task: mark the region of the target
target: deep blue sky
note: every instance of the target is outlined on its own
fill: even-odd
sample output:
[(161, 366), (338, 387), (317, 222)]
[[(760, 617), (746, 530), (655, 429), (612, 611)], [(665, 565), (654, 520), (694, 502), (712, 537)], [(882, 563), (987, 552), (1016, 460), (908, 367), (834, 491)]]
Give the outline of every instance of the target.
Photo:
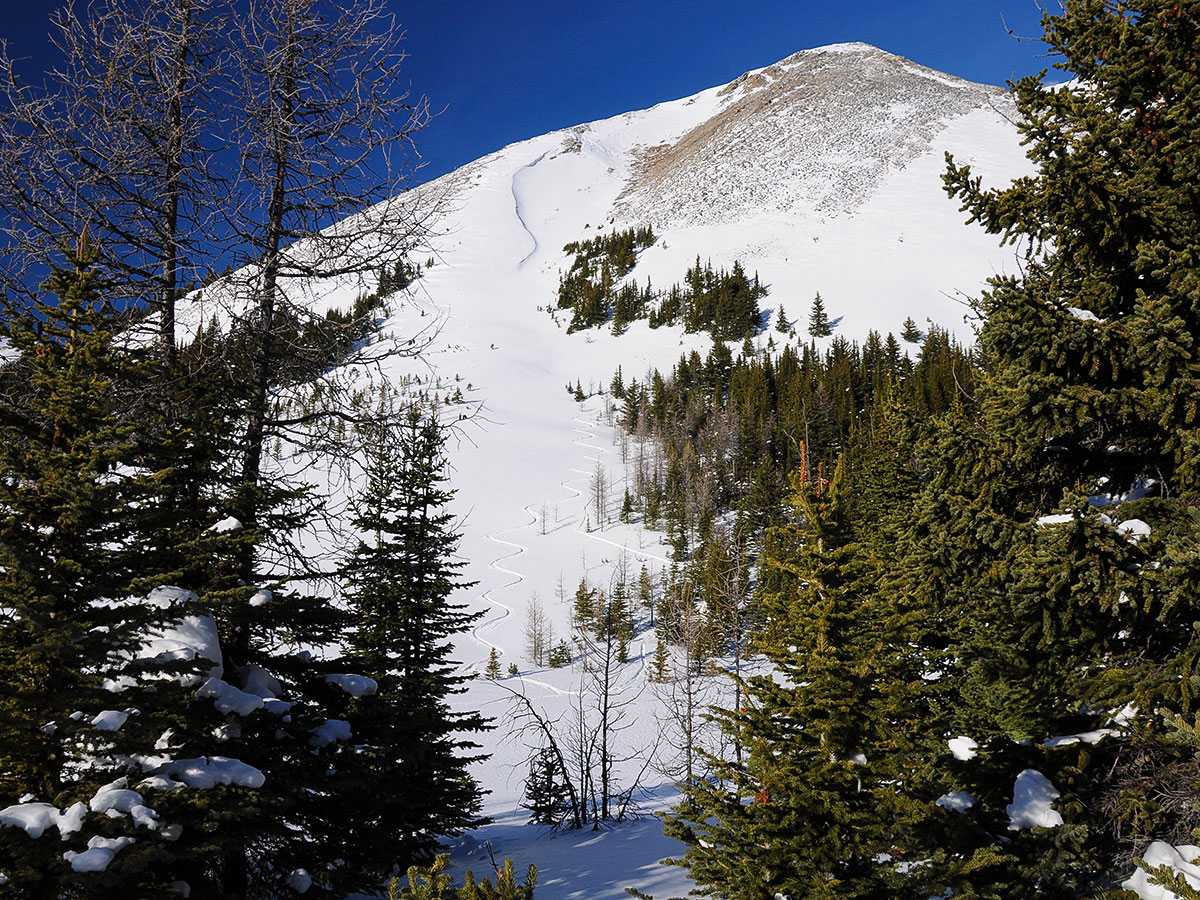
[[(434, 108), (445, 110), (417, 140), (426, 164), (422, 177), (434, 177), (512, 142), (563, 127), (648, 106), (729, 81), (746, 70), (768, 65), (798, 50), (836, 42), (862, 40), (915, 61), (972, 80), (996, 84), (1050, 66), (1038, 38), (1040, 13), (1034, 0), (855, 0), (603, 0), (393, 0), (393, 10), (407, 29), (407, 69), (414, 93), (428, 95)], [(0, 0), (0, 36), (8, 39), (12, 54), (32, 57), (25, 74), (32, 77), (47, 61), (46, 20), (54, 2)], [(1032, 40), (1018, 41), (1007, 29)]]

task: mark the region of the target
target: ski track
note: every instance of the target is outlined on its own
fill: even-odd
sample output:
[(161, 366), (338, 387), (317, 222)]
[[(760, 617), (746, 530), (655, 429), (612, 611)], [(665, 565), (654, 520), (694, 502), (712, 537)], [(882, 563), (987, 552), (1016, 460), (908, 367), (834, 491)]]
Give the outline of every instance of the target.
[[(492, 627), (512, 615), (514, 611), (511, 607), (495, 598), (494, 592), (509, 589), (527, 580), (523, 574), (500, 565), (502, 561), (521, 555), (527, 548), (520, 544), (499, 538), (493, 533), (487, 533), (484, 537), (498, 544), (514, 548), (511, 552), (496, 557), (488, 563), (489, 567), (514, 578), (510, 582), (485, 590), (480, 598), (501, 609), (500, 615), (488, 618), (472, 629), (472, 636), (486, 648), (497, 650), (499, 655), (506, 655), (503, 648), (486, 640), (480, 633), (483, 629)], [(468, 668), (475, 669), (482, 663), (477, 662)]]
[(521, 226), (533, 242), (533, 247), (520, 261), (517, 266), (518, 270), (524, 267), (530, 258), (536, 254), (540, 247), (539, 241), (529, 226), (522, 212), (522, 206), (517, 183), (519, 176), (526, 171), (535, 167), (546, 157), (549, 151), (545, 151), (533, 161), (523, 166), (514, 173), (511, 180), (511, 192), (513, 197), (515, 214)]
[[(578, 532), (593, 540), (613, 547), (641, 558), (659, 562), (668, 567), (671, 561), (664, 557), (640, 549), (636, 549), (590, 532), (577, 528)], [(597, 424), (581, 415), (572, 420), (586, 427), (573, 429), (584, 437), (576, 439), (573, 443), (583, 448), (595, 450), (599, 454), (607, 454), (609, 449), (586, 442), (596, 438), (596, 433), (591, 429)], [(574, 467), (568, 470), (589, 477), (594, 473)], [(584, 454), (582, 458), (602, 464), (603, 460), (598, 456), (592, 456)], [(582, 492), (572, 486), (567, 482), (563, 482), (563, 486), (576, 492), (577, 497), (582, 496)]]
[[(537, 524), (537, 516), (532, 509), (550, 500), (528, 503), (522, 507), (522, 512), (528, 517), (528, 521), (504, 530), (485, 534), (487, 539), (511, 550), (494, 557), (487, 566), (511, 578), (508, 582), (485, 590), (480, 597), (500, 613), (489, 617), (471, 630), (472, 637), (489, 652), (494, 648), (500, 657), (508, 654), (505, 648), (487, 639), (482, 633), (515, 614), (513, 607), (499, 600), (496, 594), (513, 588), (527, 581), (527, 577), (516, 569), (501, 564), (508, 560), (514, 560), (528, 551), (528, 546), (499, 536), (527, 529)], [(575, 523), (576, 532), (594, 541), (640, 558), (659, 562), (665, 566), (670, 564), (670, 559), (641, 549), (636, 549), (583, 529), (583, 515)], [(589, 442), (596, 439), (595, 422), (579, 415), (572, 420), (585, 427), (572, 429), (581, 436), (571, 442), (582, 449), (595, 451), (596, 454), (606, 454), (609, 450)], [(522, 682), (540, 687), (560, 695), (577, 695), (578, 691), (565, 690), (542, 680), (521, 675)], [(584, 492), (574, 485), (581, 479), (566, 479), (559, 484), (573, 495), (562, 499), (569, 501), (584, 498)], [(646, 670), (644, 639), (639, 638), (637, 655), (638, 675)], [(486, 664), (486, 658), (466, 666), (468, 671), (481, 671)], [(580, 454), (584, 460), (599, 463), (603, 462), (601, 455)], [(592, 472), (573, 466), (569, 471), (591, 478)], [(583, 513), (588, 508), (585, 501)]]
[[(515, 559), (528, 551), (527, 546), (499, 536), (527, 529), (538, 523), (533, 508), (550, 500), (526, 503), (521, 510), (529, 518), (526, 522), (500, 531), (485, 533), (487, 539), (511, 550), (494, 558), (488, 563), (489, 567), (512, 578), (503, 584), (487, 589), (481, 596), (489, 605), (498, 609), (500, 614), (490, 616), (471, 630), (472, 637), (489, 652), (494, 649), (501, 656), (507, 655), (504, 648), (484, 637), (484, 631), (493, 629), (501, 622), (514, 615), (513, 607), (499, 600), (496, 595), (527, 581), (527, 577), (517, 569), (504, 566), (503, 562)], [(537, 253), (541, 245), (525, 217), (519, 182), (522, 175), (535, 167), (545, 159), (550, 151), (545, 151), (532, 161), (518, 168), (511, 177), (510, 188), (513, 199), (515, 216), (532, 243), (532, 247), (516, 266), (519, 271)], [(584, 500), (582, 513), (575, 524), (576, 532), (601, 544), (615, 548), (639, 558), (669, 565), (669, 560), (656, 554), (632, 548), (584, 529), (588, 502)], [(602, 456), (609, 450), (588, 442), (596, 439), (595, 422), (587, 420), (582, 414), (572, 420), (585, 427), (572, 429), (580, 436), (571, 442), (582, 449), (594, 451), (597, 455), (581, 454), (582, 459), (602, 465)], [(564, 690), (546, 682), (522, 676), (523, 682), (539, 686), (561, 695), (574, 695), (579, 692)], [(579, 500), (585, 493), (573, 484), (580, 479), (565, 479), (559, 485), (573, 494), (565, 500)], [(644, 643), (639, 639), (639, 673), (646, 668)], [(487, 664), (485, 659), (467, 666), (469, 671), (479, 671)], [(587, 478), (592, 472), (573, 466), (568, 470)], [(602, 528), (604, 523), (597, 521), (597, 527)]]

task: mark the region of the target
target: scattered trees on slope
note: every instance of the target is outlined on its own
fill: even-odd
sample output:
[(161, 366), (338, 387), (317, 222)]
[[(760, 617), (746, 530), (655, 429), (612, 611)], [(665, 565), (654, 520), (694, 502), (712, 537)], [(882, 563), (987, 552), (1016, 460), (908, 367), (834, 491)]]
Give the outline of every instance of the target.
[[(715, 343), (706, 359), (694, 352), (680, 359), (670, 374), (653, 371), (643, 382), (632, 380), (623, 385), (623, 427), (643, 439), (631, 453), (633, 505), (650, 525), (664, 528), (681, 563), (700, 536), (702, 522), (724, 509), (737, 509), (743, 534), (757, 533), (778, 519), (788, 473), (800, 470), (805, 480), (815, 480), (818, 465), (831, 469), (843, 453), (852, 472), (871, 465), (883, 420), (889, 408), (923, 429), (933, 417), (968, 403), (978, 372), (979, 359), (940, 329), (931, 329), (915, 362), (901, 352), (896, 338), (872, 333), (862, 346), (836, 337), (824, 353), (814, 346), (786, 347), (777, 355), (734, 358), (724, 343)], [(915, 466), (910, 447), (903, 465)]]

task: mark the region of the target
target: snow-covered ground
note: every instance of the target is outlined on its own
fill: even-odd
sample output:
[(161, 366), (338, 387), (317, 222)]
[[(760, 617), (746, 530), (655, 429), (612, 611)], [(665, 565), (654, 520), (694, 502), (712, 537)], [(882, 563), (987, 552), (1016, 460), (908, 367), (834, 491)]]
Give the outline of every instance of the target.
[[(436, 223), (435, 262), (393, 312), (386, 329), (401, 341), (440, 321), (440, 330), (420, 359), (390, 359), (386, 372), (394, 382), (416, 377), (443, 398), (461, 389), (466, 402), (445, 407), (444, 420), (462, 415), (451, 457), (466, 579), (477, 583), (459, 598), (486, 614), (456, 648), (464, 668), (481, 674), (455, 704), (494, 717), (496, 729), (481, 739), (492, 757), (476, 767), (493, 823), (453, 843), (455, 869), (489, 873), (488, 854), (540, 867), (538, 900), (619, 897), (628, 885), (658, 896), (681, 896), (689, 887), (682, 869), (656, 865), (659, 858), (683, 852), (649, 815), (610, 831), (550, 834), (519, 810), (529, 746), (514, 730), (513, 690), (522, 692), (551, 718), (567, 722), (581, 682), (577, 669), (537, 669), (524, 656), (523, 628), (530, 598), (541, 599), (558, 637), (569, 637), (570, 598), (582, 577), (607, 588), (623, 559), (633, 581), (644, 564), (654, 576), (668, 563), (661, 536), (615, 522), (626, 477), (617, 433), (608, 420), (605, 389), (619, 364), (627, 380), (670, 365), (685, 351), (707, 352), (710, 338), (637, 322), (620, 338), (603, 329), (566, 334), (566, 317), (550, 315), (567, 242), (632, 225), (654, 225), (659, 241), (643, 253), (631, 277), (664, 288), (681, 278), (698, 254), (720, 268), (738, 259), (771, 290), (760, 306), (774, 316), (782, 303), (802, 340), (812, 297), (819, 292), (839, 335), (861, 340), (870, 329), (898, 332), (905, 317), (941, 324), (970, 341), (961, 298), (978, 294), (986, 277), (1013, 267), (1011, 251), (971, 226), (941, 189), (946, 150), (994, 183), (1028, 171), (1005, 100), (993, 90), (965, 84), (860, 45), (844, 45), (820, 57), (820, 69), (841, 96), (871, 89), (876, 105), (848, 111), (847, 134), (904, 132), (904, 141), (824, 142), (813, 124), (838, 118), (801, 105), (822, 103), (820, 90), (764, 96), (783, 71), (636, 112), (514, 144), (425, 188), (442, 192), (450, 210)], [(653, 746), (660, 733), (661, 705), (645, 682), (655, 637), (646, 631), (635, 640), (624, 679), (636, 713), (619, 740), (631, 751)], [(823, 181), (757, 165), (764, 151), (752, 139), (771, 117), (773, 158), (804, 155), (807, 170), (844, 171), (857, 167), (870, 175), (841, 190), (831, 208)], [(722, 153), (682, 158), (671, 182), (645, 182), (645, 148), (701, 145), (707, 125), (723, 114)], [(646, 775), (645, 811), (670, 805), (671, 778), (653, 771)], [(504, 670), (514, 663), (522, 674), (492, 682), (481, 676), (493, 646)], [(609, 510), (594, 509), (590, 485), (599, 467), (609, 483)], [(703, 195), (715, 187), (757, 198), (754, 203), (726, 203)], [(972, 101), (955, 106), (938, 100), (947, 92), (969, 92)], [(710, 218), (679, 213), (708, 203), (722, 212)], [(578, 381), (590, 397), (578, 404), (566, 389)], [(762, 107), (759, 120), (734, 107), (753, 102)], [(800, 55), (785, 62), (794, 67), (815, 61)]]

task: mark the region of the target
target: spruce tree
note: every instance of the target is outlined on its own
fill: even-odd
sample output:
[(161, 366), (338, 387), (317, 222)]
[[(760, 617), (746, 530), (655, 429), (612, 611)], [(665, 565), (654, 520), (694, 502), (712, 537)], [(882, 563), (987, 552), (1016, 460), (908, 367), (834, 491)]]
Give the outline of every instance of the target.
[[(1132, 870), (1134, 859), (1155, 836), (1188, 834), (1198, 824), (1189, 810), (1164, 798), (1188, 782), (1195, 755), (1192, 673), (1200, 648), (1191, 607), (1200, 579), (1196, 410), (1200, 397), (1200, 363), (1196, 358), (1200, 167), (1196, 91), (1200, 51), (1196, 3), (1067, 1), (1060, 16), (1045, 16), (1046, 43), (1079, 82), (1051, 92), (1033, 77), (1013, 85), (1023, 134), (1039, 173), (1002, 189), (984, 190), (978, 175), (951, 161), (945, 182), (974, 220), (1024, 249), (1022, 275), (995, 279), (978, 304), (985, 318), (979, 341), (988, 366), (976, 422), (957, 417), (938, 437), (933, 464), (936, 475), (918, 509), (913, 536), (914, 584), (946, 626), (944, 682), (952, 729), (977, 741), (979, 757), (961, 765), (949, 759), (923, 783), (930, 796), (951, 788), (971, 794), (975, 805), (950, 815), (944, 831), (957, 860), (949, 885), (956, 897), (1084, 896), (1109, 888)], [(1054, 805), (1064, 824), (1041, 828), (1011, 823), (1006, 809), (1019, 776), (1029, 768), (1041, 773), (1062, 795)], [(1110, 728), (1101, 739), (1052, 740)], [(1122, 708), (1140, 710), (1130, 721), (1115, 717)]]
[[(122, 325), (93, 266), (98, 256), (83, 240), (66, 255), (70, 268), (54, 268), (42, 298), (25, 311), (10, 310), (0, 332), (17, 356), (0, 369), (0, 561), (5, 573), (0, 592), (0, 807), (6, 807), (7, 827), (0, 827), (0, 866), (10, 888), (25, 896), (114, 896), (122, 892), (160, 893), (211, 852), (216, 817), (236, 818), (236, 805), (252, 806), (249, 789), (227, 806), (229, 790), (170, 792), (155, 777), (164, 759), (217, 721), (188, 705), (196, 684), (213, 666), (216, 649), (165, 643), (180, 625), (211, 634), (211, 619), (199, 620), (195, 594), (168, 585), (179, 537), (169, 528), (177, 509), (163, 492), (169, 467), (153, 441), (163, 435), (149, 402), (160, 367), (139, 348), (118, 345), (113, 335)], [(41, 809), (49, 825), (39, 837), (12, 824)], [(104, 799), (126, 791), (112, 816)], [(156, 652), (155, 642), (179, 648), (176, 652)]]
[(333, 690), (346, 698), (346, 717), (354, 737), (353, 745), (343, 745), (338, 773), (338, 802), (356, 811), (353, 828), (343, 836), (347, 860), (357, 860), (354, 868), (381, 880), (395, 869), (432, 861), (439, 836), (453, 836), (478, 823), (482, 790), (467, 771), (478, 745), (466, 736), (489, 727), (481, 714), (452, 712), (448, 703), (470, 676), (456, 674), (449, 640), (480, 618), (449, 599), (453, 591), (470, 586), (457, 576), (464, 563), (453, 558), (459, 540), (446, 507), (454, 493), (445, 486), (444, 433), (433, 415), (414, 404), (395, 430), (380, 429), (366, 448), (366, 488), (355, 504), (354, 525), (364, 536), (346, 566), (349, 608), (355, 626), (347, 640), (346, 669), (374, 681), (367, 693), (336, 684), (355, 684), (329, 675)]
[(808, 333), (814, 337), (827, 337), (833, 332), (822, 300), (818, 292), (812, 303), (810, 311)]
[(545, 748), (536, 752), (531, 760), (523, 797), (520, 805), (531, 812), (530, 822), (555, 826), (561, 825), (569, 814), (569, 798), (567, 789), (563, 783), (558, 759), (551, 748)]
[(665, 635), (659, 634), (656, 640), (655, 653), (650, 668), (649, 680), (655, 683), (662, 684), (666, 683), (670, 677), (670, 657)]
[(831, 483), (797, 484), (793, 500), (797, 522), (774, 546), (784, 552), (765, 561), (782, 574), (777, 591), (762, 600), (769, 625), (759, 641), (776, 672), (743, 681), (744, 700), (737, 709), (714, 711), (723, 731), (744, 751), (734, 759), (707, 758), (717, 778), (685, 785), (683, 801), (668, 818), (665, 831), (688, 845), (684, 863), (705, 894), (734, 898), (928, 897), (922, 885), (906, 879), (897, 863), (903, 854), (912, 813), (895, 788), (902, 766), (895, 725), (904, 715), (892, 692), (898, 672), (886, 664), (890, 649), (886, 613), (870, 594), (874, 580), (851, 536), (846, 514), (849, 488), (846, 466), (839, 465)]
[(548, 660), (548, 664), (553, 668), (559, 668), (570, 665), (572, 660), (572, 655), (569, 647), (564, 639), (560, 639), (558, 643), (551, 649)]
[(596, 624), (598, 613), (598, 590), (590, 587), (585, 578), (581, 578), (580, 583), (576, 591), (572, 611), (572, 621), (575, 628), (579, 630), (591, 630)]

